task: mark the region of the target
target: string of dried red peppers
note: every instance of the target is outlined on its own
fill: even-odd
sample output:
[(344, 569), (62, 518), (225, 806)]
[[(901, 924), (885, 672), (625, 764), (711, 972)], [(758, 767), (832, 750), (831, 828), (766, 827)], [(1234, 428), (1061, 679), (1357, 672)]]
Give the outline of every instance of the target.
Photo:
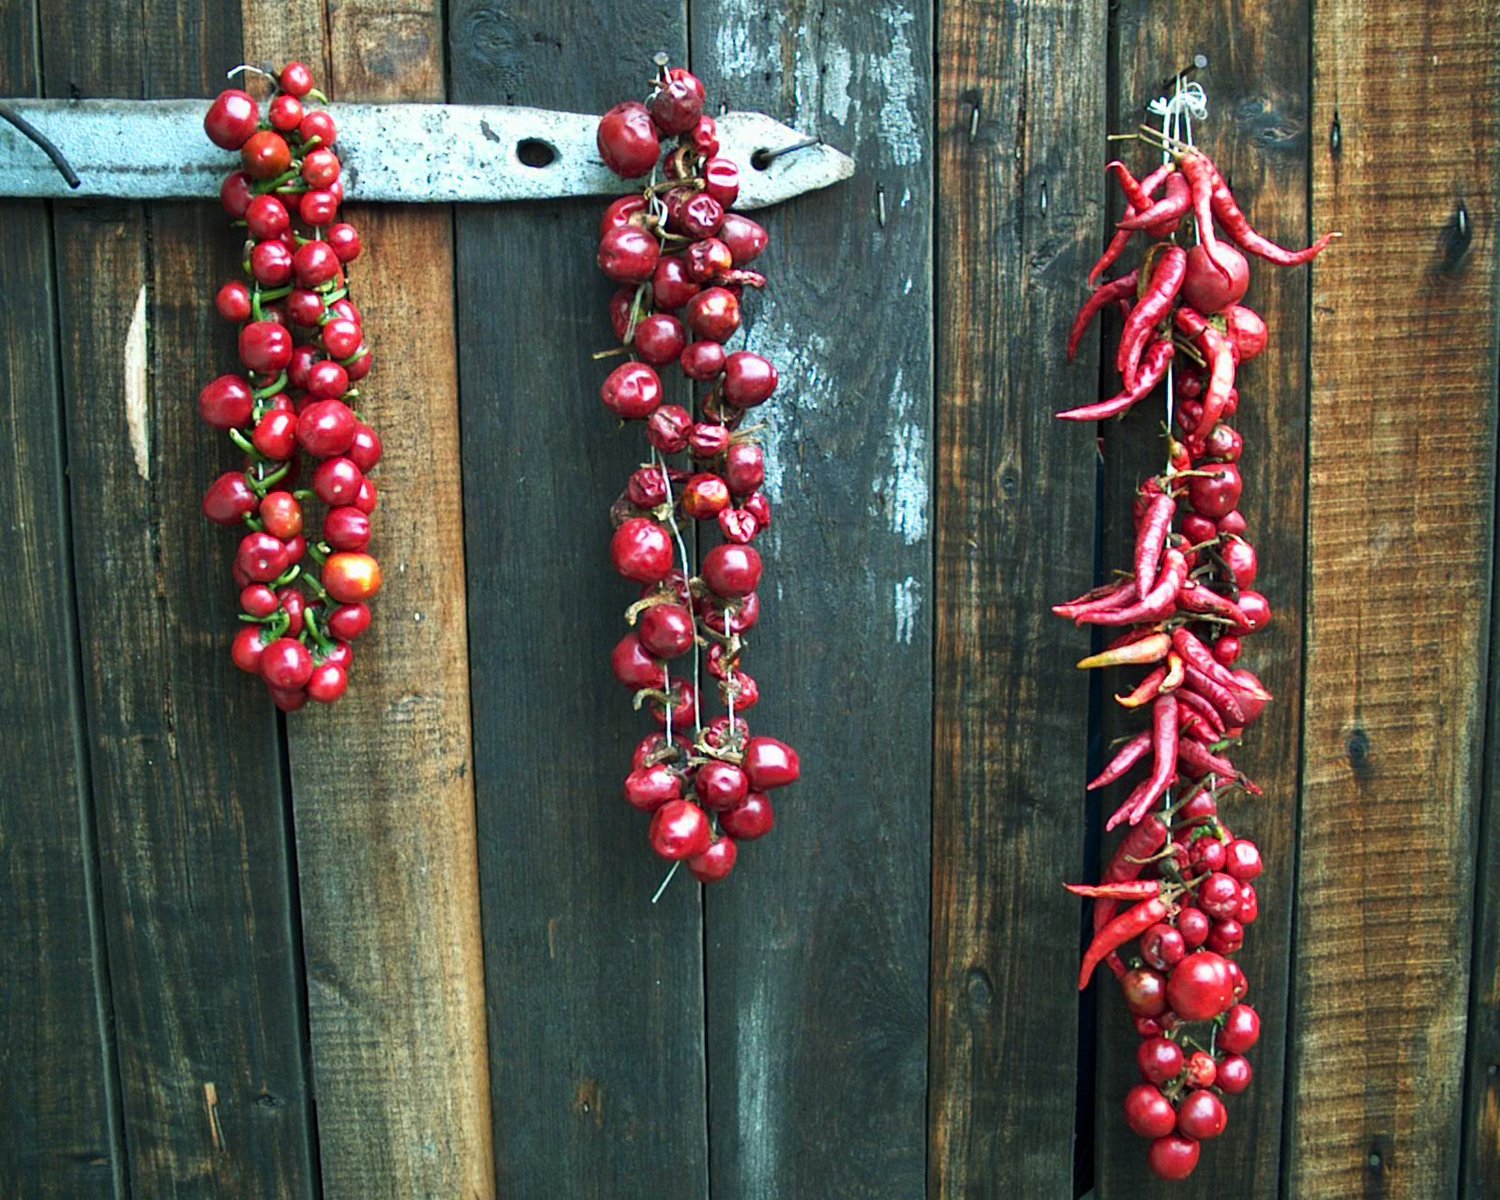
[[(234, 664), (265, 681), (278, 708), (292, 712), (311, 700), (333, 704), (346, 692), (354, 642), (368, 629), (372, 617), (366, 603), (382, 587), (379, 563), (367, 552), (377, 491), (367, 476), (382, 456), (381, 440), (351, 407), (372, 364), (359, 313), (348, 297), (347, 268), (362, 252), (356, 228), (337, 218), (344, 191), (332, 117), (307, 103), (322, 98), (306, 65), (293, 62), (282, 69), (264, 115), (254, 97), (234, 88), (218, 95), (205, 118), (205, 131), (214, 145), (240, 153), (242, 167), (225, 178), (220, 197), (227, 213), (246, 229), (244, 277), (224, 284), (214, 301), (221, 316), (239, 326), (238, 354), (245, 373), (220, 376), (199, 393), (200, 414), (209, 425), (225, 430), (246, 459), (242, 468), (220, 475), (202, 500), (205, 516), (222, 525), (245, 528), (232, 569), (246, 626), (233, 641)], [(326, 507), (320, 540), (305, 536), (305, 507), (314, 499)], [(307, 489), (297, 489), (301, 450), (318, 462)]]
[[(1141, 1039), (1137, 1055), (1142, 1081), (1125, 1096), (1125, 1118), (1133, 1131), (1150, 1140), (1149, 1165), (1162, 1178), (1183, 1179), (1197, 1167), (1202, 1142), (1223, 1134), (1228, 1120), (1223, 1099), (1249, 1088), (1253, 1071), (1245, 1055), (1259, 1038), (1259, 1016), (1244, 1000), (1249, 985), (1235, 957), (1260, 909), (1254, 881), (1264, 868), (1256, 843), (1231, 832), (1219, 803), (1234, 792), (1261, 794), (1227, 756), (1271, 698), (1255, 675), (1239, 664), (1245, 638), (1270, 624), (1270, 605), (1254, 586), (1259, 566), (1240, 511), (1242, 437), (1226, 422), (1240, 406), (1236, 371), (1267, 347), (1267, 326), (1240, 302), (1250, 282), (1245, 251), (1283, 267), (1310, 262), (1336, 234), (1294, 253), (1267, 241), (1251, 228), (1213, 162), (1190, 144), (1146, 128), (1141, 134), (1168, 150), (1168, 162), (1139, 182), (1120, 161), (1108, 164), (1129, 205), (1114, 237), (1088, 279), (1095, 289), (1078, 314), (1067, 345), (1071, 359), (1095, 315), (1115, 307), (1124, 315), (1116, 360), (1123, 386), (1115, 397), (1058, 414), (1065, 420), (1090, 421), (1122, 416), (1167, 381), (1178, 399), (1165, 471), (1142, 484), (1134, 506), (1136, 541), (1131, 569), (1108, 584), (1052, 610), (1078, 623), (1124, 630), (1104, 651), (1081, 660), (1081, 668), (1122, 667), (1145, 672), (1114, 699), (1126, 709), (1149, 710), (1149, 728), (1123, 743), (1089, 789), (1105, 788), (1145, 764), (1147, 772), (1109, 818), (1105, 828), (1129, 827), (1097, 886), (1069, 889), (1093, 900), (1093, 937), (1080, 971), (1080, 991), (1102, 961), (1117, 975)], [(1137, 269), (1099, 284), (1140, 233), (1148, 243)]]
[[(649, 101), (620, 103), (602, 117), (597, 144), (606, 165), (624, 179), (647, 179), (644, 189), (613, 201), (601, 222), (598, 265), (620, 288), (609, 305), (613, 329), (630, 361), (613, 369), (600, 390), (604, 407), (624, 421), (643, 421), (651, 457), (634, 472), (612, 510), (611, 560), (619, 575), (642, 586), (640, 599), (625, 612), (631, 628), (612, 652), (613, 672), (663, 728), (638, 744), (623, 790), (628, 803), (651, 815), (650, 842), (657, 855), (686, 865), (702, 883), (722, 880), (734, 869), (739, 844), (770, 831), (775, 816), (767, 792), (794, 782), (801, 772), (797, 752), (775, 738), (752, 736), (742, 714), (758, 702), (759, 686), (741, 667), (747, 634), (759, 620), (763, 562), (753, 543), (771, 522), (763, 450), (741, 426), (748, 411), (769, 399), (779, 383), (776, 367), (759, 353), (724, 348), (740, 329), (743, 289), (764, 287), (764, 276), (745, 268), (767, 248), (767, 233), (758, 223), (729, 211), (738, 196), (739, 167), (719, 154), (716, 122), (704, 113), (705, 89), (696, 77), (661, 60)], [(688, 380), (689, 407), (665, 403), (660, 369), (676, 366)], [(703, 722), (700, 665), (714, 678), (726, 713)], [(693, 571), (695, 527), (717, 528), (721, 537)], [(690, 664), (690, 672), (674, 675), (674, 664)]]

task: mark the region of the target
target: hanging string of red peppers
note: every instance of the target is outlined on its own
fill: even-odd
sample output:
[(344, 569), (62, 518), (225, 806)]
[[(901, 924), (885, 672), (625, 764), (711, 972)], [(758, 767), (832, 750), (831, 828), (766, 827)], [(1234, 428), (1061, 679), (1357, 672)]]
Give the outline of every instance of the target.
[[(598, 149), (609, 168), (624, 179), (648, 179), (644, 190), (615, 199), (602, 218), (597, 263), (619, 287), (609, 306), (614, 332), (631, 360), (613, 369), (600, 390), (604, 407), (624, 421), (643, 421), (651, 458), (634, 472), (612, 510), (611, 562), (623, 578), (642, 585), (640, 599), (625, 612), (631, 628), (612, 652), (613, 672), (663, 728), (638, 744), (624, 787), (627, 802), (652, 816), (649, 841), (658, 855), (687, 866), (702, 883), (722, 880), (735, 868), (738, 841), (755, 840), (771, 830), (774, 818), (767, 792), (794, 782), (801, 772), (797, 752), (774, 738), (751, 736), (742, 714), (758, 702), (759, 685), (741, 666), (747, 634), (759, 620), (762, 559), (752, 544), (771, 523), (763, 450), (741, 426), (747, 412), (770, 398), (779, 383), (776, 367), (760, 354), (724, 348), (740, 327), (743, 289), (764, 287), (764, 276), (745, 268), (767, 248), (767, 232), (756, 222), (728, 211), (738, 198), (738, 166), (720, 155), (715, 120), (704, 113), (705, 90), (698, 78), (660, 58), (649, 102), (622, 102), (602, 117), (598, 132)], [(709, 389), (688, 407), (665, 403), (659, 370), (675, 363), (689, 382)], [(699, 666), (714, 678), (727, 713), (703, 723)], [(709, 549), (694, 573), (695, 526), (716, 524), (723, 541)], [(690, 672), (673, 676), (673, 663), (691, 663)]]
[[(1058, 414), (1063, 420), (1092, 421), (1124, 415), (1165, 381), (1178, 400), (1164, 473), (1143, 483), (1136, 498), (1133, 567), (1111, 583), (1052, 610), (1076, 623), (1124, 630), (1104, 651), (1079, 661), (1080, 668), (1127, 667), (1146, 673), (1115, 700), (1127, 710), (1149, 709), (1149, 728), (1124, 742), (1089, 790), (1104, 788), (1146, 763), (1147, 772), (1105, 824), (1130, 826), (1097, 886), (1069, 889), (1093, 900), (1094, 937), (1081, 964), (1080, 991), (1102, 961), (1117, 975), (1141, 1039), (1137, 1058), (1143, 1081), (1125, 1096), (1125, 1116), (1133, 1132), (1150, 1139), (1149, 1164), (1162, 1178), (1183, 1179), (1197, 1167), (1201, 1142), (1223, 1134), (1228, 1118), (1222, 1096), (1241, 1094), (1252, 1082), (1247, 1053), (1259, 1037), (1259, 1016), (1244, 1002), (1249, 985), (1235, 957), (1259, 911), (1254, 882), (1264, 868), (1256, 843), (1231, 832), (1219, 804), (1231, 792), (1261, 793), (1226, 756), (1271, 698), (1253, 672), (1238, 666), (1244, 638), (1268, 626), (1272, 610), (1256, 590), (1257, 559), (1240, 512), (1242, 438), (1225, 420), (1238, 410), (1237, 368), (1266, 349), (1267, 326), (1240, 302), (1250, 282), (1246, 252), (1283, 267), (1308, 263), (1330, 243), (1331, 234), (1302, 251), (1287, 251), (1254, 232), (1213, 162), (1186, 140), (1143, 126), (1140, 137), (1165, 149), (1167, 162), (1138, 182), (1122, 162), (1109, 163), (1129, 208), (1088, 282), (1097, 288), (1082, 307), (1067, 342), (1070, 360), (1096, 314), (1116, 307), (1124, 317), (1115, 364), (1124, 385), (1115, 397)], [(1139, 232), (1148, 244), (1137, 269), (1099, 284)], [(1231, 241), (1219, 240), (1216, 220)]]
[[(321, 99), (307, 66), (293, 62), (282, 70), (264, 116), (252, 95), (228, 89), (216, 98), (204, 120), (206, 135), (220, 148), (239, 151), (243, 168), (227, 176), (220, 191), (224, 210), (247, 230), (243, 279), (224, 284), (214, 301), (221, 316), (239, 326), (238, 351), (245, 374), (225, 374), (207, 385), (198, 398), (204, 421), (225, 431), (245, 457), (243, 468), (220, 475), (204, 496), (203, 511), (212, 522), (245, 529), (232, 569), (245, 624), (230, 650), (236, 666), (263, 679), (279, 709), (294, 711), (310, 700), (333, 704), (346, 691), (354, 641), (370, 627), (368, 600), (381, 589), (380, 564), (366, 552), (377, 491), (367, 476), (381, 458), (381, 440), (350, 406), (372, 364), (359, 313), (349, 299), (345, 267), (362, 253), (356, 228), (337, 219), (343, 188), (332, 117), (306, 102)], [(304, 507), (314, 499), (326, 507), (320, 540), (306, 537)], [(318, 462), (307, 489), (297, 489), (301, 449)]]

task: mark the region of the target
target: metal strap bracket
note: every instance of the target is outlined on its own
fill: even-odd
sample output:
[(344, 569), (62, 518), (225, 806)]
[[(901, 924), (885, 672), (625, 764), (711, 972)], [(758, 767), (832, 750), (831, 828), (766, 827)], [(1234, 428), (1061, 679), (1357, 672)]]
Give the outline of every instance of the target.
[[(352, 200), (405, 203), (487, 203), (622, 194), (631, 188), (606, 169), (595, 147), (597, 116), (523, 107), (408, 103), (404, 104), (333, 104), (328, 107), (338, 126), (337, 149), (345, 165)], [(81, 185), (72, 189), (39, 147), (10, 125), (0, 125), (0, 197), (104, 197), (141, 200), (216, 198), (222, 178), (233, 167), (234, 157), (210, 144), (202, 130), (205, 100), (18, 100), (4, 102), (54, 143), (77, 172)], [(855, 164), (850, 157), (761, 113), (730, 112), (717, 117), (722, 153), (741, 165), (741, 193), (736, 208), (759, 209), (851, 177)]]

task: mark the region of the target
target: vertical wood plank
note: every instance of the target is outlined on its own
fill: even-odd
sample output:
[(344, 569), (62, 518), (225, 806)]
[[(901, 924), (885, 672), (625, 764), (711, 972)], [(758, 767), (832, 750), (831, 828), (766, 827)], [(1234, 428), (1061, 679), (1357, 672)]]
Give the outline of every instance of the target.
[[(638, 429), (614, 432), (596, 396), (605, 372), (589, 355), (610, 340), (606, 308), (611, 289), (594, 266), (601, 202), (462, 208), (457, 217), (459, 336), (473, 711), (497, 1173), (502, 1195), (609, 1196), (636, 1179), (656, 1197), (703, 1197), (706, 1188), (701, 917), (698, 890), (684, 874), (654, 907), (648, 902), (664, 872), (646, 844), (644, 822), (620, 797), (631, 749), (650, 728), (609, 674), (608, 658), (634, 594), (609, 568), (607, 509), (643, 451)], [(515, 103), (597, 112), (648, 87), (655, 50), (685, 55), (685, 12), (679, 0), (600, 6), (576, 0), (506, 3), (459, 0), (450, 6), (451, 97), (460, 103)]]
[[(491, 1196), (494, 1192), (471, 749), (458, 424), (451, 210), (441, 206), (371, 207), (355, 204), (347, 210), (367, 246), (350, 279), (377, 360), (359, 405), (384, 442), (374, 551), (384, 561), (386, 586), (375, 603), (377, 624), (359, 644), (349, 692), (333, 709), (295, 713), (288, 725), (322, 1178), (325, 1196)], [(333, 101), (444, 100), (442, 11), (436, 0), (396, 6), (359, 0), (326, 6), (318, 1), (243, 0), (247, 56), (259, 62), (308, 61)]]
[[(1485, 1196), (1500, 1193), (1500, 805), (1496, 804), (1495, 789), (1500, 770), (1500, 668), (1496, 661), (1500, 651), (1500, 609), (1494, 609), (1491, 618), (1488, 705), (1482, 798), (1479, 810), (1476, 903), (1474, 914), (1475, 942), (1470, 996), (1460, 1195)], [(1491, 604), (1499, 593), (1492, 582)]]
[(1077, 634), (1049, 613), (1049, 606), (1090, 586), (1096, 496), (1093, 444), (1086, 432), (1057, 423), (1052, 414), (1093, 392), (1097, 359), (1091, 351), (1069, 366), (1060, 352), (1102, 224), (1099, 178), (1103, 164), (1105, 16), (1102, 4), (943, 2), (939, 7), (938, 411), (939, 421), (937, 686), (933, 898), (932, 1146), (929, 1195), (1072, 1195), (1077, 1005), (1073, 959), (1078, 917), (1059, 884), (1082, 870), (1088, 703), (1086, 678), (1068, 665), (1077, 655)]
[[(1287, 1194), (1419, 1197), (1453, 1194), (1457, 1186), (1472, 922), (1474, 846), (1481, 766), (1494, 518), (1497, 254), (1496, 240), (1500, 70), (1500, 11), (1488, 0), (1425, 7), (1335, 0), (1314, 7), (1313, 224), (1348, 234), (1313, 270), (1307, 672), (1316, 685), (1304, 721), (1304, 795), (1294, 977), (1295, 1027), (1288, 1088)], [(1403, 316), (1394, 334), (1368, 310), (1372, 298), (1395, 299)], [(1330, 1071), (1354, 1084), (1330, 1094)]]
[[(139, 1195), (310, 1196), (311, 1120), (299, 1017), (303, 992), (290, 907), (289, 861), (275, 721), (262, 696), (247, 692), (226, 651), (235, 628), (228, 568), (233, 545), (197, 511), (209, 464), (229, 462), (219, 435), (201, 425), (191, 399), (203, 382), (230, 365), (232, 344), (211, 308), (212, 292), (232, 269), (235, 246), (209, 205), (139, 206), (92, 202), (57, 206), (55, 224), (76, 574), (102, 885), (132, 1192)], [(237, 8), (99, 2), (43, 6), (47, 95), (154, 97), (207, 94), (220, 70), (240, 57)]]
[[(0, 292), (12, 299), (0, 309), (0, 491), (0, 560), (10, 565), (7, 618), (0, 628), (0, 655), (9, 667), (8, 683), (0, 697), (0, 725), (13, 733), (0, 742), (0, 772), (10, 794), (0, 810), (0, 926), (9, 932), (0, 947), (0, 1079), (5, 1079), (9, 1112), (0, 1127), (0, 1195), (63, 1199), (115, 1197), (123, 1186), (125, 1163), (118, 1139), (119, 1109), (113, 1043), (107, 1036), (110, 1003), (94, 866), (95, 844), (85, 756), (69, 534), (49, 215), (41, 201), (7, 201), (0, 205)], [(33, 0), (0, 0), (0, 94), (35, 95), (38, 28)]]
[(759, 215), (771, 234), (765, 293), (748, 296), (745, 345), (776, 362), (782, 379), (775, 398), (758, 412), (775, 521), (763, 540), (765, 609), (746, 660), (764, 696), (749, 718), (752, 730), (786, 738), (802, 754), (803, 780), (777, 801), (777, 828), (765, 840), (744, 847), (733, 879), (706, 892), (710, 1176), (715, 1195), (763, 1197), (919, 1195), (924, 1187), (932, 685), (931, 462), (933, 161), (931, 122), (932, 8), (925, 0), (835, 7), (796, 0), (773, 13), (741, 0), (693, 0), (691, 66), (704, 80), (712, 104), (767, 112), (848, 151), (859, 163), (855, 179)]
[[(1268, 869), (1257, 885), (1263, 905), (1239, 958), (1250, 981), (1248, 1000), (1262, 1016), (1262, 1037), (1250, 1055), (1255, 1075), (1250, 1091), (1227, 1101), (1229, 1128), (1223, 1137), (1204, 1148), (1193, 1186), (1239, 1196), (1275, 1196), (1280, 1184), (1280, 1130), (1288, 1020), (1287, 987), (1296, 867), (1296, 825), (1301, 717), (1307, 390), (1307, 269), (1281, 269), (1251, 258), (1252, 286), (1245, 302), (1264, 317), (1272, 333), (1268, 351), (1239, 374), (1241, 405), (1231, 423), (1245, 438), (1243, 511), (1261, 563), (1257, 586), (1273, 603), (1274, 625), (1246, 642), (1245, 665), (1256, 671), (1276, 698), (1234, 757), (1265, 790), (1264, 799), (1235, 798), (1224, 806), (1225, 821), (1260, 845)], [(1142, 0), (1127, 0), (1117, 8), (1113, 45), (1115, 90), (1111, 103), (1113, 129), (1133, 129), (1172, 74), (1204, 53), (1209, 67), (1191, 77), (1207, 90), (1209, 119), (1195, 124), (1195, 139), (1222, 169), (1256, 227), (1285, 244), (1306, 245), (1307, 213), (1309, 9), (1307, 3), (1205, 3), (1163, 20), (1161, 9)], [(1102, 980), (1096, 1118), (1096, 1184), (1100, 1198), (1166, 1195), (1173, 1189), (1150, 1174), (1142, 1142), (1123, 1124), (1122, 1097), (1139, 1079), (1135, 1053), (1139, 1042), (1117, 987)], [(1144, 476), (1161, 469), (1160, 410), (1139, 414), (1108, 430), (1105, 558), (1108, 566), (1128, 561), (1132, 538), (1130, 498)], [(1156, 158), (1143, 148), (1126, 146), (1121, 157), (1142, 171)], [(1098, 801), (1106, 814), (1125, 793), (1112, 789)], [(1126, 723), (1114, 718), (1105, 736), (1123, 731)]]

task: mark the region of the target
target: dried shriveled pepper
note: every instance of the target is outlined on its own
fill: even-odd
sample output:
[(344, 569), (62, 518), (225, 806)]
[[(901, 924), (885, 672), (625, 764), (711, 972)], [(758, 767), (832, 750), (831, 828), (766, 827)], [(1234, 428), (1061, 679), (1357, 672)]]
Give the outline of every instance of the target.
[(1186, 275), (1187, 251), (1176, 245), (1166, 248), (1156, 260), (1145, 292), (1126, 320), (1117, 352), (1116, 364), (1127, 390), (1135, 388), (1142, 354), (1157, 325), (1169, 315)]
[(1150, 591), (1155, 582), (1157, 567), (1160, 561), (1177, 507), (1176, 502), (1169, 493), (1159, 492), (1151, 499), (1138, 531), (1134, 556), (1134, 564), (1138, 591), (1144, 595)]
[(1086, 790), (1096, 790), (1116, 781), (1124, 775), (1150, 752), (1152, 745), (1152, 734), (1148, 731), (1137, 735), (1131, 739), (1119, 750), (1111, 761), (1097, 777), (1087, 785)]
[(1102, 309), (1115, 301), (1131, 298), (1135, 295), (1139, 279), (1138, 271), (1132, 271), (1126, 275), (1106, 283), (1093, 292), (1085, 301), (1075, 319), (1067, 340), (1066, 353), (1069, 361), (1074, 360), (1084, 334), (1096, 314)]
[(1210, 195), (1212, 212), (1223, 225), (1225, 230), (1241, 248), (1276, 265), (1287, 267), (1298, 266), (1312, 261), (1335, 239), (1342, 236), (1336, 232), (1323, 235), (1312, 245), (1300, 251), (1287, 250), (1256, 232), (1238, 206), (1229, 187), (1217, 170), (1210, 165), (1212, 170)]
[(1139, 639), (1081, 659), (1076, 665), (1079, 669), (1088, 669), (1118, 666), (1151, 664), (1165, 660), (1172, 645), (1172, 637), (1164, 632), (1153, 632)]
[(1074, 421), (1100, 421), (1123, 415), (1151, 394), (1164, 378), (1175, 353), (1175, 346), (1170, 338), (1160, 338), (1152, 343), (1145, 354), (1139, 369), (1135, 387), (1124, 391), (1109, 399), (1057, 413), (1058, 419)]
[(1118, 626), (1160, 620), (1176, 612), (1176, 595), (1187, 577), (1188, 571), (1185, 558), (1176, 548), (1168, 548), (1164, 568), (1160, 578), (1143, 598), (1126, 608), (1097, 613), (1089, 612), (1075, 618), (1075, 623), (1081, 625)]
[(1153, 706), (1153, 720), (1152, 739), (1155, 758), (1151, 775), (1137, 786), (1106, 823), (1106, 831), (1111, 830), (1124, 821), (1135, 824), (1145, 817), (1151, 807), (1170, 787), (1176, 776), (1177, 753), (1179, 738), (1177, 700), (1173, 694), (1158, 697)]
[(1119, 900), (1145, 900), (1160, 894), (1162, 883), (1158, 880), (1134, 880), (1093, 885), (1065, 884), (1066, 890), (1081, 897), (1095, 899), (1099, 898)]

